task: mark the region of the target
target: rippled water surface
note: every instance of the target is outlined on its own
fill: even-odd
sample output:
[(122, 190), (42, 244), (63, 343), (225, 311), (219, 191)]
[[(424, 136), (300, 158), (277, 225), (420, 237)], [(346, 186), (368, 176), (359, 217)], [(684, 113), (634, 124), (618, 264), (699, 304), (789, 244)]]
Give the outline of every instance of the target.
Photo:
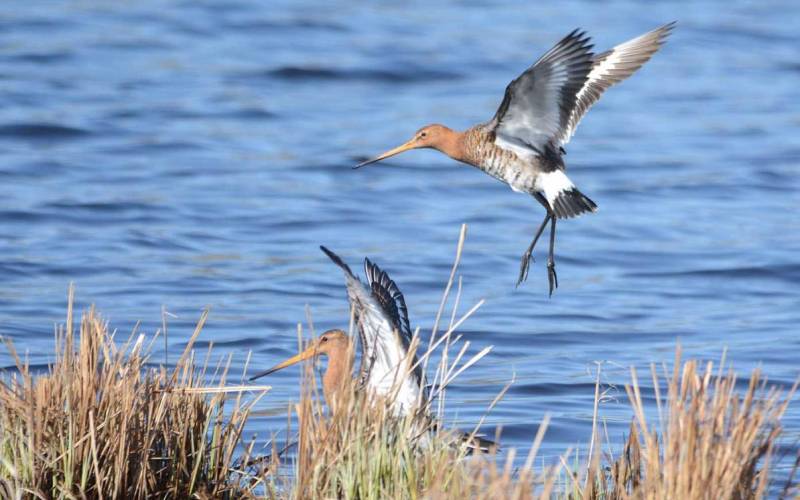
[[(5, 5), (0, 21), (0, 329), (39, 366), (52, 360), (52, 324), (64, 320), (67, 284), (75, 282), (80, 308), (94, 302), (120, 332), (157, 330), (163, 306), (176, 317), (170, 319), (170, 354), (175, 360), (204, 306), (212, 308), (202, 339), (233, 358), (237, 374), (251, 349), (255, 367), (264, 369), (296, 351), (296, 324), (305, 320), (307, 305), (318, 330), (347, 325), (348, 311), (341, 274), (317, 248), (325, 243), (355, 267), (367, 255), (388, 270), (407, 296), (412, 324), (429, 333), (449, 271), (460, 224), (470, 224), (462, 265), (461, 312), (485, 297), (486, 303), (460, 330), (476, 350), (494, 344), (492, 353), (464, 375), (448, 394), (451, 417), (465, 427), (476, 421), (501, 387), (514, 376), (517, 382), (488, 419), (488, 433), (502, 425), (504, 445), (526, 449), (546, 412), (553, 420), (542, 450), (549, 458), (587, 440), (591, 429), (594, 362), (605, 361), (603, 378), (614, 398), (600, 408), (619, 437), (630, 419), (623, 388), (628, 366), (671, 361), (678, 340), (688, 355), (715, 360), (725, 347), (740, 372), (760, 366), (773, 382), (789, 385), (798, 376), (800, 305), (800, 67), (800, 9), (796, 2), (760, 2), (751, 6), (718, 3), (554, 2), (549, 6), (481, 2), (405, 3), (403, 7), (355, 2), (76, 2)], [(563, 35), (578, 26), (589, 30), (601, 50), (674, 19), (680, 23), (668, 45), (634, 77), (609, 91), (587, 116), (567, 150), (571, 176), (600, 207), (599, 213), (560, 224), (556, 251), (561, 288), (548, 300), (543, 245), (525, 286), (514, 288), (519, 258), (543, 215), (538, 204), (475, 170), (428, 151), (412, 152), (370, 169), (350, 170), (357, 160), (403, 142), (422, 124), (438, 121), (460, 129), (492, 117), (507, 83)], [(287, 402), (298, 396), (296, 368), (270, 377), (274, 387), (248, 431), (264, 436), (284, 427)], [(793, 443), (800, 428), (800, 404), (793, 405), (786, 422)], [(10, 366), (9, 356), (0, 352), (0, 366)]]

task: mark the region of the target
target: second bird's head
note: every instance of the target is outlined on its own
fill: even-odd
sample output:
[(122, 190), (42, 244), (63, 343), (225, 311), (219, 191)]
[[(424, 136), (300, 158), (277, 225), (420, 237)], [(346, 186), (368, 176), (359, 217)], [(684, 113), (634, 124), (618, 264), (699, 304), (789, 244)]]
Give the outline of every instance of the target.
[(329, 355), (336, 350), (346, 355), (349, 344), (349, 338), (342, 330), (334, 329), (325, 332), (319, 337), (310, 343), (308, 347), (300, 353), (276, 365), (269, 369), (250, 377), (250, 381), (254, 380), (305, 360), (321, 355)]
[(371, 159), (358, 164), (355, 168), (359, 168), (382, 160), (413, 149), (430, 148), (436, 149), (454, 158), (457, 146), (457, 133), (443, 125), (437, 124), (431, 124), (419, 129), (410, 140), (399, 146), (389, 150)]

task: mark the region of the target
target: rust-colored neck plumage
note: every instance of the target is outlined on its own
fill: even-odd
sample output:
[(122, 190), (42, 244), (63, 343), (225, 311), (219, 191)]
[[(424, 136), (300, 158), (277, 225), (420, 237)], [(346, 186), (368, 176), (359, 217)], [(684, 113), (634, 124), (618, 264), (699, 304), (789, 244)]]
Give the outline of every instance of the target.
[(332, 343), (325, 353), (328, 357), (328, 361), (327, 368), (322, 379), (324, 396), (327, 404), (330, 409), (334, 409), (335, 401), (341, 400), (341, 391), (350, 381), (352, 374), (352, 358), (351, 343), (348, 338), (347, 341)]
[(455, 131), (443, 126), (432, 142), (431, 147), (441, 152), (458, 161), (466, 161), (467, 155), (465, 149), (464, 132)]
[(494, 145), (494, 138), (492, 134), (486, 132), (482, 126), (476, 126), (463, 131), (455, 131), (442, 125), (430, 125), (418, 132), (417, 140), (421, 143), (420, 147), (427, 147), (435, 149), (458, 161), (481, 168), (488, 156), (500, 154), (504, 151)]

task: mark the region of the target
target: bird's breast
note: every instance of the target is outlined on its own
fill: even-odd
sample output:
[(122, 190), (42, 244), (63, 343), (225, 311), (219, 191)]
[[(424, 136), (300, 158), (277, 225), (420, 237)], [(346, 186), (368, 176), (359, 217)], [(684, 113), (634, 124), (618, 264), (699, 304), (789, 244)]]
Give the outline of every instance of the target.
[(467, 162), (508, 185), (515, 191), (531, 193), (534, 189), (538, 171), (537, 166), (538, 159), (533, 152), (529, 154), (498, 146), (493, 135), (484, 132), (480, 129), (472, 129), (466, 135)]

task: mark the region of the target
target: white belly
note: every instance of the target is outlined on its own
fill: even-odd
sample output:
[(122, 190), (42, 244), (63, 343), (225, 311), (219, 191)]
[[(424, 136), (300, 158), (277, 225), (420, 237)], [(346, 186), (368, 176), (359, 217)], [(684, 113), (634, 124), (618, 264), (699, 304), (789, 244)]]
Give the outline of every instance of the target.
[(391, 399), (393, 408), (400, 414), (404, 414), (416, 407), (419, 402), (420, 389), (413, 375), (407, 373), (403, 367), (381, 365), (377, 362), (370, 374), (367, 386), (377, 394), (383, 397)]
[(368, 378), (366, 382), (367, 388), (382, 397), (389, 399), (396, 415), (403, 415), (415, 409), (421, 401), (420, 396), (421, 389), (414, 374), (408, 372), (407, 365), (413, 361), (406, 359), (405, 349), (400, 340), (395, 337), (393, 342), (379, 350), (368, 374)]

